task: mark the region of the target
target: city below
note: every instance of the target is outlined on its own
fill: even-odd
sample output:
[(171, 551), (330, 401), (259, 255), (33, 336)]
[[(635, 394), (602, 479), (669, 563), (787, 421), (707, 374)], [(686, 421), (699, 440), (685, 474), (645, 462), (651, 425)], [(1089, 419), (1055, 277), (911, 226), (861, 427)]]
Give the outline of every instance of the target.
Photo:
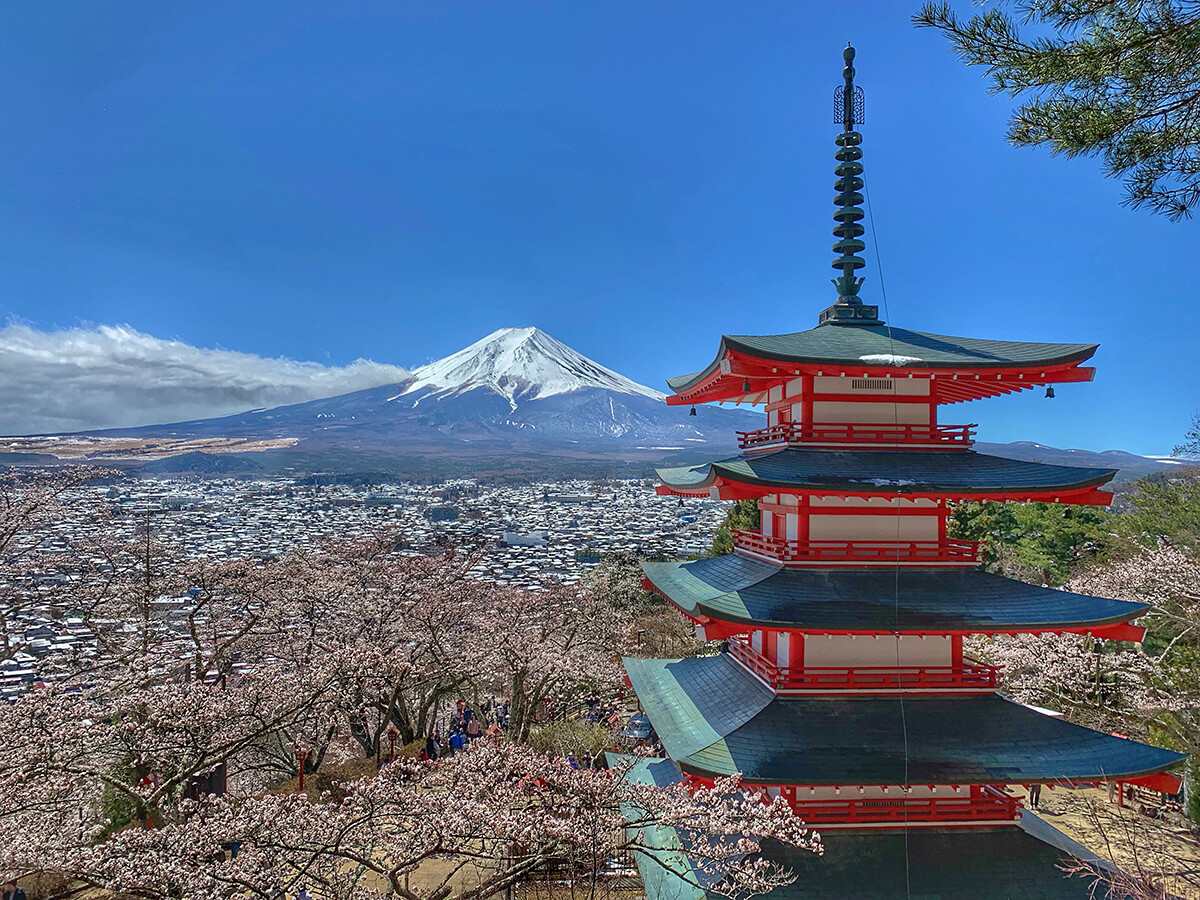
[[(683, 559), (706, 551), (728, 504), (705, 498), (685, 501), (657, 495), (648, 480), (542, 482), (513, 486), (482, 485), (468, 478), (433, 485), (406, 483), (370, 485), (314, 484), (304, 477), (250, 480), (220, 479), (199, 480), (141, 479), (76, 489), (105, 497), (116, 520), (131, 524), (149, 523), (156, 538), (170, 550), (187, 556), (222, 559), (274, 557), (296, 548), (387, 533), (397, 533), (399, 547), (416, 553), (451, 544), (479, 557), (471, 572), (482, 579), (534, 590), (549, 582), (577, 583), (608, 554), (629, 554), (639, 559)], [(94, 639), (82, 620), (52, 599), (67, 577), (56, 560), (108, 526), (87, 514), (71, 515), (72, 508), (91, 511), (93, 505), (67, 501), (65, 516), (53, 526), (54, 538), (42, 543), (27, 575), (4, 586), (8, 605), (2, 611), (9, 635), (25, 648), (0, 663), (0, 698), (11, 700), (34, 685), (52, 682), (60, 654), (87, 655)], [(165, 623), (186, 618), (189, 597), (162, 597), (159, 602)]]

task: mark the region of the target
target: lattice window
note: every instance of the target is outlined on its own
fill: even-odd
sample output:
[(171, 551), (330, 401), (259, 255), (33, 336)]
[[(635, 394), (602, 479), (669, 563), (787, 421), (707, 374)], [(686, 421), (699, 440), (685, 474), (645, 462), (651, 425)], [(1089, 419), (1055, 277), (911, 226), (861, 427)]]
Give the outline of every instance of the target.
[(851, 380), (851, 390), (878, 391), (894, 391), (894, 381), (890, 379), (868, 379), (860, 378)]

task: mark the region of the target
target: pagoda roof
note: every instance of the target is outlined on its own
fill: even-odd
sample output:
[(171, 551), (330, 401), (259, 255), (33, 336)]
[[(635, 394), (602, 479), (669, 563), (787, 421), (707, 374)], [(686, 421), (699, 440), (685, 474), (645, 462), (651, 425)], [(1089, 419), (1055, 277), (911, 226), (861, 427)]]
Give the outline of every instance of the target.
[[(763, 841), (761, 856), (798, 876), (793, 883), (770, 891), (770, 900), (845, 900), (849, 892), (858, 900), (906, 900), (912, 896), (937, 900), (1010, 900), (1015, 897), (1031, 900), (1092, 900), (1093, 879), (1070, 875), (1059, 868), (1073, 859), (1083, 860), (1101, 871), (1112, 871), (1108, 864), (1031, 812), (1025, 810), (1017, 826), (963, 829), (927, 828), (908, 830), (822, 831), (823, 855), (771, 841)], [(712, 875), (694, 869), (681, 851), (687, 845), (675, 828), (640, 829), (639, 843), (648, 849), (635, 855), (648, 900), (716, 900), (720, 895), (706, 891), (697, 885), (711, 883)], [(671, 759), (642, 760), (633, 763), (625, 777), (632, 781), (666, 787), (683, 779)], [(610, 767), (629, 764), (631, 758), (609, 753)]]
[(644, 562), (641, 567), (652, 586), (690, 617), (763, 627), (788, 628), (820, 632), (990, 633), (1083, 630), (1126, 622), (1149, 609), (1145, 604), (1090, 596), (1028, 584), (976, 569), (958, 568), (852, 568), (784, 567), (735, 553), (687, 562)]
[[(888, 494), (949, 496), (960, 498), (1052, 500), (1075, 492), (1083, 492), (1112, 480), (1117, 470), (1054, 465), (985, 455), (971, 450), (933, 453), (907, 450), (877, 450), (789, 447), (776, 450), (748, 453), (710, 463), (657, 469), (658, 476), (670, 493), (707, 494), (714, 485), (719, 488), (728, 485), (820, 493), (861, 495)], [(1107, 503), (1108, 494), (1085, 501)], [(743, 496), (758, 496), (765, 492), (757, 490)]]
[[(970, 338), (919, 332), (878, 323), (870, 324), (827, 323), (806, 331), (772, 335), (726, 335), (722, 337), (716, 358), (704, 370), (666, 380), (672, 391), (681, 394), (699, 387), (719, 372), (723, 360), (738, 356), (767, 363), (862, 368), (886, 368), (904, 370), (1031, 370), (1075, 366), (1091, 357), (1098, 348), (1098, 344), (1021, 342)], [(1048, 380), (1058, 380), (1047, 372)]]
[(1183, 754), (1096, 732), (995, 695), (809, 697), (777, 696), (726, 654), (692, 659), (625, 659), (628, 676), (668, 755), (685, 771), (710, 778), (742, 773), (744, 782), (783, 785), (859, 785), (1045, 783), (1109, 780), (1155, 773), (1181, 762)]

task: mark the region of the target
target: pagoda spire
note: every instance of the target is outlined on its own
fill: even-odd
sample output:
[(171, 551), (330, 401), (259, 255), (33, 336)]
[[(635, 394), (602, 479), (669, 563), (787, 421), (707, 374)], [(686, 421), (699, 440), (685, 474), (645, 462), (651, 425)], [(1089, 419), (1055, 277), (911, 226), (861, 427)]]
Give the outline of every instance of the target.
[(835, 118), (844, 128), (837, 136), (835, 198), (835, 227), (832, 234), (839, 239), (833, 244), (834, 253), (840, 254), (831, 265), (842, 272), (839, 278), (832, 279), (838, 295), (835, 304), (821, 313), (819, 323), (879, 324), (877, 306), (865, 306), (857, 295), (865, 279), (854, 274), (867, 264), (858, 254), (867, 246), (861, 239), (865, 229), (859, 222), (865, 215), (860, 205), (863, 201), (861, 134), (855, 130), (855, 125), (863, 123), (864, 114), (864, 97), (862, 89), (854, 85), (854, 49), (849, 43), (843, 52), (844, 66), (843, 70), (844, 84), (835, 91)]

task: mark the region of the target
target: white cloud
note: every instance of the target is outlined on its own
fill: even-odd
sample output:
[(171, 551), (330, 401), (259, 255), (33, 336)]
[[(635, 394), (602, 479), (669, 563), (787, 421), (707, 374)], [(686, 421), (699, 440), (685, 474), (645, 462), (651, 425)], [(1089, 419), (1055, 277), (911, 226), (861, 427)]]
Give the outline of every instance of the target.
[(126, 326), (101, 326), (44, 332), (15, 322), (0, 329), (0, 435), (66, 432), (164, 423), (231, 414), (251, 409), (302, 402), (401, 381), (408, 375), (406, 369), (362, 359), (340, 367), (280, 358), (274, 359), (229, 350), (200, 348), (178, 341), (159, 339)]

